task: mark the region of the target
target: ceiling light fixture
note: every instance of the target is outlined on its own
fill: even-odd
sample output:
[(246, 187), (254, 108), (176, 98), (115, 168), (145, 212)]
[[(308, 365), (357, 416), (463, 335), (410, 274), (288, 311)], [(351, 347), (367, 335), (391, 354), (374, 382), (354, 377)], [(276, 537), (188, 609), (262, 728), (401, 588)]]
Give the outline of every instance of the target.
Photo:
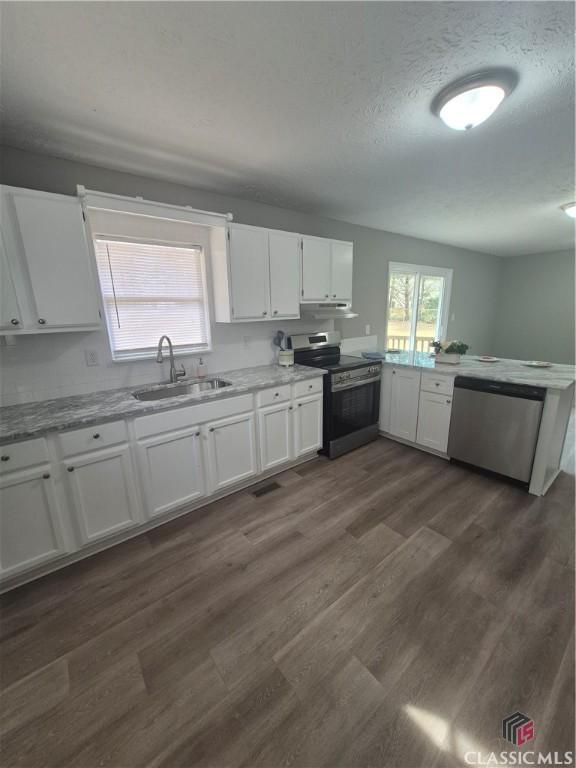
[(572, 218), (576, 218), (576, 202), (570, 202), (559, 207), (568, 215), (568, 216)]
[(493, 114), (503, 100), (514, 88), (518, 79), (516, 73), (511, 70), (492, 70), (473, 74), (456, 81), (445, 88), (436, 96), (432, 103), (432, 111), (449, 127), (455, 130), (468, 130), (481, 124)]

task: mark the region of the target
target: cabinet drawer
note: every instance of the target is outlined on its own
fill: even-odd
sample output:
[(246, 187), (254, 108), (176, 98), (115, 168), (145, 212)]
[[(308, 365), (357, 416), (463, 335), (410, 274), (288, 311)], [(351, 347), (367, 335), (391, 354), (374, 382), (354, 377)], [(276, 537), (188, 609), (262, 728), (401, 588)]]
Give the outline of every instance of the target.
[(448, 376), (438, 376), (423, 372), (421, 380), (421, 390), (428, 392), (442, 394), (452, 395), (454, 386), (454, 377)]
[(266, 406), (278, 402), (289, 400), (291, 397), (291, 389), (289, 384), (288, 384), (260, 391), (257, 396), (257, 403), (258, 407)]
[(0, 474), (4, 474), (36, 465), (48, 462), (49, 460), (46, 441), (42, 438), (0, 446)]
[(106, 423), (64, 433), (59, 436), (59, 442), (63, 455), (67, 456), (74, 455), (125, 442), (128, 440), (126, 425), (122, 420), (117, 422)]
[(248, 394), (234, 397), (202, 402), (197, 405), (177, 408), (137, 418), (134, 423), (136, 437), (139, 439), (156, 435), (166, 432), (185, 429), (208, 421), (246, 412), (253, 410), (253, 394)]
[(319, 393), (323, 391), (323, 381), (322, 376), (314, 379), (296, 382), (294, 385), (294, 397), (296, 398), (311, 394)]

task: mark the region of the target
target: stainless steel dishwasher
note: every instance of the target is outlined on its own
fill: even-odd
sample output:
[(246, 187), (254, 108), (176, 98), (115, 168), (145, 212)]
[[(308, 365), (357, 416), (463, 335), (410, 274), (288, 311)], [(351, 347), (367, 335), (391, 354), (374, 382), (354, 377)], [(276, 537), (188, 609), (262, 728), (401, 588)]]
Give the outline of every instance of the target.
[(530, 480), (546, 389), (538, 387), (505, 383), (465, 377), (456, 377), (455, 382), (448, 445), (448, 455), (452, 458), (526, 482)]

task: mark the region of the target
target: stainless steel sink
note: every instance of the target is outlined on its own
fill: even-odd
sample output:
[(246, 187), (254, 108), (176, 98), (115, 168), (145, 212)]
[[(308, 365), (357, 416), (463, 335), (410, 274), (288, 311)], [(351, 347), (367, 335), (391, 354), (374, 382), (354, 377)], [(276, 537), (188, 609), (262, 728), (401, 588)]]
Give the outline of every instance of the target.
[(163, 386), (153, 389), (136, 391), (132, 393), (133, 397), (142, 401), (151, 401), (193, 394), (198, 394), (220, 389), (231, 386), (231, 382), (216, 378), (211, 379), (205, 379), (186, 382), (180, 382)]

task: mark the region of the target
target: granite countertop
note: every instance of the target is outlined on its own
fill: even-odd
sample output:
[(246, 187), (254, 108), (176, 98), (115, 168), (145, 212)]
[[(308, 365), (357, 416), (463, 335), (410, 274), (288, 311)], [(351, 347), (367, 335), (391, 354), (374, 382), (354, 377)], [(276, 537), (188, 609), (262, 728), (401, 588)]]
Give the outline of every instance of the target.
[[(456, 365), (439, 363), (427, 353), (421, 352), (413, 352), (387, 353), (383, 351), (380, 358), (383, 364), (412, 367), (448, 376), (465, 376), (515, 384), (523, 384), (553, 389), (567, 389), (574, 384), (576, 376), (576, 365), (554, 364), (549, 368), (538, 368), (525, 366), (525, 361), (509, 359), (501, 359), (496, 362), (481, 362), (476, 355), (462, 355), (460, 363)], [(350, 354), (361, 357), (363, 352), (351, 352)]]
[(211, 374), (207, 378), (219, 378), (231, 382), (231, 386), (217, 390), (151, 401), (139, 401), (132, 396), (133, 391), (152, 390), (164, 385), (135, 385), (129, 388), (99, 391), (94, 393), (10, 406), (0, 408), (0, 444), (41, 436), (50, 432), (61, 431), (119, 419), (164, 411), (253, 392), (261, 389), (318, 377), (326, 372), (322, 369), (299, 365), (287, 368), (274, 365), (270, 365)]

